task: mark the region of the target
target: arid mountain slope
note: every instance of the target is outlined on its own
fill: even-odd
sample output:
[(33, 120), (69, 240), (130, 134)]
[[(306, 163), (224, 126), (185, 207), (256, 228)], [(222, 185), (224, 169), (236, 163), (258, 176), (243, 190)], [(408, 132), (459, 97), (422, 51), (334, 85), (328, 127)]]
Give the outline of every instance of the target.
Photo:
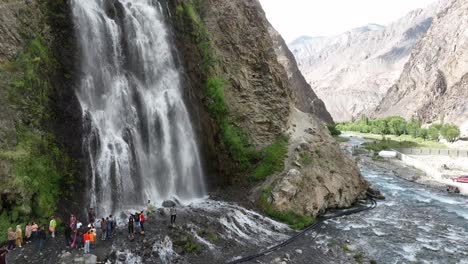
[(389, 88), (393, 85), (400, 75), (405, 63), (407, 62), (412, 49), (416, 42), (424, 36), (441, 4), (437, 3), (424, 10), (420, 9), (411, 12), (404, 17), (386, 27), (373, 24), (351, 30), (335, 37), (303, 37), (289, 44), (306, 79), (325, 104), (335, 121), (348, 121), (360, 113), (376, 107)]
[(420, 117), (423, 121), (428, 122), (439, 120), (440, 116), (444, 114), (446, 122), (453, 122), (461, 126), (465, 136), (468, 131), (468, 0), (454, 0), (435, 18), (433, 24), (424, 38), (415, 46), (399, 80), (389, 91), (376, 110), (375, 116), (399, 115), (407, 117), (416, 116)]

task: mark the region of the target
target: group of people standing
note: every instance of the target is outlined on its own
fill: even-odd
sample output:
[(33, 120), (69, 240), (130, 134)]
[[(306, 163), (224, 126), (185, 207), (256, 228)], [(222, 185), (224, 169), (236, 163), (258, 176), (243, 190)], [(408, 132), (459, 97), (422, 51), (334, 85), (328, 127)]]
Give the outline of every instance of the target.
[[(21, 225), (17, 225), (15, 231), (11, 226), (7, 231), (7, 246), (2, 253), (3, 254), (16, 249), (16, 247), (20, 248), (26, 243), (36, 242), (37, 250), (41, 256), (44, 243), (46, 239), (46, 226), (44, 225), (39, 226), (36, 222), (31, 222), (33, 223), (28, 223), (25, 227), (24, 234)], [(52, 217), (49, 226), (49, 230), (53, 238), (55, 237), (56, 222), (55, 217)]]
[[(97, 236), (96, 221), (92, 221), (95, 219), (90, 219), (90, 223), (86, 227), (77, 219), (75, 215), (71, 214), (69, 224), (65, 230), (65, 239), (67, 247), (81, 249), (83, 249), (85, 254), (90, 253), (90, 250), (96, 248), (97, 240)], [(110, 217), (103, 218), (99, 221), (101, 228), (101, 240), (107, 240), (111, 239), (114, 235), (116, 228), (116, 221), (112, 215), (108, 216)]]
[(139, 233), (144, 236), (144, 228), (145, 218), (142, 210), (141, 212), (137, 212), (134, 214), (130, 214), (130, 216), (128, 220), (128, 227), (129, 239), (133, 241), (135, 233)]
[[(111, 215), (98, 221), (96, 221), (93, 213), (89, 214), (89, 223), (86, 227), (79, 221), (75, 215), (71, 214), (68, 225), (63, 223), (65, 229), (64, 234), (66, 246), (71, 248), (84, 249), (84, 253), (88, 254), (92, 248), (96, 248), (97, 232), (95, 225), (100, 223), (101, 235), (101, 240), (110, 240), (115, 234), (117, 223), (116, 219)], [(46, 225), (39, 226), (36, 222), (26, 224), (24, 234), (21, 225), (17, 225), (15, 232), (10, 226), (7, 233), (8, 242), (6, 247), (2, 247), (0, 253), (1, 259), (5, 259), (5, 254), (17, 247), (21, 248), (24, 243), (37, 242), (37, 250), (41, 256), (43, 247), (46, 237)], [(130, 215), (128, 219), (128, 227), (129, 239), (133, 240), (136, 234), (144, 235), (145, 231), (145, 216), (143, 210)], [(55, 239), (57, 230), (57, 221), (53, 216), (49, 223), (49, 229), (50, 237)], [(175, 205), (170, 208), (170, 220), (172, 226), (175, 223), (176, 217), (176, 210)], [(148, 200), (147, 212), (148, 216), (152, 215), (155, 211), (155, 209)], [(90, 212), (94, 212), (91, 208)]]

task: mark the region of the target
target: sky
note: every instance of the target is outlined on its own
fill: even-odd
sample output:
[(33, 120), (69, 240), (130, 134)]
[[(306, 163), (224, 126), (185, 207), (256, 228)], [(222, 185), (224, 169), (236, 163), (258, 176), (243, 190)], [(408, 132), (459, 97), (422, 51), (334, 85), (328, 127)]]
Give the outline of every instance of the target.
[(269, 20), (288, 43), (299, 37), (304, 35), (311, 36), (328, 36), (340, 34), (350, 29), (362, 26), (371, 23), (386, 25), (405, 15), (413, 9), (426, 7), (431, 4), (435, 0), (260, 0), (263, 7)]

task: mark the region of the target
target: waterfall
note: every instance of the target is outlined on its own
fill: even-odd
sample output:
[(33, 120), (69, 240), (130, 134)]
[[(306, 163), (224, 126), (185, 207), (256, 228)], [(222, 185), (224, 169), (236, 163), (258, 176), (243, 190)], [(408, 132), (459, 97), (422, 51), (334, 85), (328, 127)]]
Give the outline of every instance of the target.
[(83, 150), (88, 163), (87, 189), (82, 191), (89, 193), (89, 205), (101, 216), (144, 205), (147, 199), (157, 202), (174, 197), (182, 201), (202, 197), (205, 191), (199, 154), (188, 112), (182, 97), (180, 75), (175, 65), (175, 60), (171, 51), (171, 44), (162, 8), (157, 0), (72, 0), (73, 18), (80, 47), (81, 63), (80, 82), (76, 92), (83, 110), (84, 129)]

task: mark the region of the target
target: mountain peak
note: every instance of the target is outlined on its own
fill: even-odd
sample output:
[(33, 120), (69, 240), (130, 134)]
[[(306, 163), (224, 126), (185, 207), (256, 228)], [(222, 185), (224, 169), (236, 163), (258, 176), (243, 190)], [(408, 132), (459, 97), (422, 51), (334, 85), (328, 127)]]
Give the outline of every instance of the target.
[(353, 32), (357, 32), (362, 33), (370, 31), (382, 30), (385, 29), (385, 26), (373, 23), (370, 23), (363, 26), (351, 29), (350, 31)]

